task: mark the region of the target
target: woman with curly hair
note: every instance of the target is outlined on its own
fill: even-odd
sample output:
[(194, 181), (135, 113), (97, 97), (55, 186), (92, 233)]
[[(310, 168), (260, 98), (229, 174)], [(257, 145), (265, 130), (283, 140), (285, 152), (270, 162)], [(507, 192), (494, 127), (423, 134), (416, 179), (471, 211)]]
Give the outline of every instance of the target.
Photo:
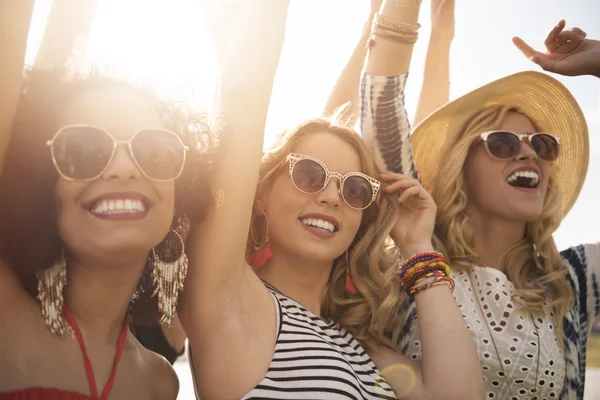
[[(552, 235), (577, 198), (585, 177), (589, 155), (587, 126), (580, 107), (566, 88), (550, 76), (535, 72), (523, 72), (506, 77), (482, 87), (440, 108), (416, 127), (412, 135), (403, 103), (403, 93), (412, 47), (406, 43), (386, 52), (383, 41), (372, 46), (362, 85), (362, 132), (377, 158), (389, 169), (420, 179), (431, 192), (438, 206), (435, 233), (440, 242), (439, 249), (449, 256), (456, 285), (455, 297), (478, 351), (485, 383), (486, 399), (582, 399), (584, 390), (586, 344), (591, 325), (600, 312), (599, 276), (600, 272), (600, 248), (596, 245), (578, 246), (558, 253)], [(600, 61), (589, 49), (598, 47), (577, 29), (565, 31), (563, 21), (547, 37), (548, 54), (535, 53), (518, 39), (514, 40), (526, 54), (538, 57), (537, 62), (561, 72), (584, 70), (594, 74)], [(403, 332), (400, 342), (403, 353), (415, 360), (423, 360), (426, 354), (421, 347), (425, 337), (413, 302), (409, 300), (403, 309)]]
[[(183, 246), (190, 220), (200, 222), (209, 208), (211, 198), (208, 184), (209, 158), (203, 152), (209, 148), (209, 135), (204, 135), (200, 119), (189, 115), (179, 106), (161, 102), (150, 92), (94, 74), (64, 81), (60, 72), (29, 70), (18, 97), (22, 73), (17, 61), (24, 53), (26, 33), (31, 11), (30, 1), (1, 3), (0, 9), (11, 43), (0, 47), (8, 66), (2, 69), (1, 81), (12, 83), (2, 94), (1, 136), (11, 134), (0, 184), (0, 399), (91, 399), (124, 398), (176, 399), (178, 390), (177, 377), (167, 360), (143, 348), (128, 329), (128, 314), (132, 299), (140, 288), (157, 295), (161, 321), (167, 325), (174, 316), (178, 292), (182, 287), (188, 265)], [(17, 111), (14, 116), (4, 111)]]
[[(451, 293), (451, 286), (441, 254), (432, 252), (431, 238), (436, 206), (421, 185), (408, 178), (378, 170), (358, 134), (333, 120), (317, 119), (306, 121), (279, 136), (272, 147), (263, 154), (263, 133), (270, 94), (284, 35), (288, 2), (277, 0), (255, 0), (240, 3), (221, 65), (223, 72), (220, 94), (221, 113), (226, 130), (221, 137), (219, 163), (213, 183), (219, 202), (208, 221), (191, 229), (189, 244), (190, 269), (179, 315), (189, 340), (191, 362), (198, 399), (264, 398), (407, 399), (482, 399), (482, 380), (474, 347)], [(398, 353), (395, 342), (401, 329), (398, 308), (405, 291), (410, 292), (418, 305), (421, 328), (427, 334), (423, 346), (428, 354), (421, 367)], [(398, 254), (389, 250), (385, 242), (391, 233), (405, 261), (399, 263)], [(247, 53), (260, 45), (262, 53), (259, 59)], [(403, 189), (403, 194), (397, 198), (390, 194)]]

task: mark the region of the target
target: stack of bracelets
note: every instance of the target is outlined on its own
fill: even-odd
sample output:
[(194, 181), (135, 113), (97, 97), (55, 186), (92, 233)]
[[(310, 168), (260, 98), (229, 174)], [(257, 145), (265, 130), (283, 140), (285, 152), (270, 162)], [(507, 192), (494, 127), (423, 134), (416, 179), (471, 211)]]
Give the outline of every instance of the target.
[(419, 24), (414, 24), (392, 21), (383, 17), (378, 12), (373, 20), (368, 46), (374, 45), (376, 37), (380, 37), (383, 39), (401, 43), (415, 43), (418, 38), (418, 31), (421, 25)]
[(450, 276), (450, 269), (442, 254), (437, 252), (428, 252), (415, 255), (410, 258), (406, 261), (402, 262), (399, 268), (399, 276), (402, 283), (402, 287), (408, 295), (415, 295), (423, 291), (438, 285), (447, 285), (452, 292), (454, 289), (454, 281)]

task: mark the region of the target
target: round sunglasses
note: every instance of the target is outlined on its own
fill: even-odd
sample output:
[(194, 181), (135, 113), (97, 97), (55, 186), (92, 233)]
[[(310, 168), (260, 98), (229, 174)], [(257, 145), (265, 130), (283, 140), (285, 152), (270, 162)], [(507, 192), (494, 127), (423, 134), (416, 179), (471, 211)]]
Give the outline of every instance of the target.
[(107, 169), (115, 156), (118, 145), (122, 144), (127, 146), (131, 157), (137, 167), (147, 179), (159, 182), (166, 182), (176, 180), (181, 174), (185, 165), (187, 147), (175, 133), (167, 130), (159, 129), (145, 129), (136, 133), (127, 140), (117, 140), (107, 131), (101, 128), (87, 125), (70, 125), (62, 128), (46, 143), (50, 148), (53, 162), (58, 172), (64, 179), (90, 181), (99, 178)]
[(547, 133), (521, 134), (508, 131), (498, 130), (482, 133), (480, 136), (483, 141), (488, 152), (492, 157), (501, 160), (506, 160), (514, 158), (520, 153), (521, 144), (524, 140), (531, 147), (540, 159), (547, 161), (555, 161), (559, 155), (560, 142), (559, 138)]
[(363, 210), (370, 206), (375, 199), (380, 187), (380, 182), (369, 176), (359, 172), (350, 172), (343, 175), (336, 172), (330, 172), (325, 164), (317, 158), (295, 153), (290, 153), (287, 159), (289, 163), (289, 175), (295, 187), (300, 191), (307, 194), (315, 194), (325, 189), (333, 176), (340, 181), (340, 186), (338, 190), (345, 203), (350, 207), (357, 210)]

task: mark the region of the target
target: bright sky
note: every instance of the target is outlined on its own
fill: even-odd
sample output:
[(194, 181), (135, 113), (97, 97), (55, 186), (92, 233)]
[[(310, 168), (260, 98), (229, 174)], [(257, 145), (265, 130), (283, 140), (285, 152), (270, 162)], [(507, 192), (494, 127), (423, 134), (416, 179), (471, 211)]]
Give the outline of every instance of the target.
[[(187, 99), (196, 109), (209, 110), (216, 74), (216, 65), (210, 42), (204, 29), (202, 10), (197, 0), (100, 0), (89, 41), (87, 61), (109, 65), (115, 74), (144, 84), (152, 83), (167, 96)], [(588, 37), (600, 39), (600, 2), (596, 0), (457, 0), (456, 15), (457, 24), (451, 59), (451, 97), (455, 98), (490, 81), (521, 70), (536, 69), (511, 43), (511, 36), (518, 35), (541, 49), (547, 32), (563, 17), (569, 26), (578, 26), (588, 33)], [(267, 142), (277, 132), (296, 122), (319, 114), (337, 77), (358, 39), (368, 11), (369, 0), (291, 0), (286, 42), (274, 90), (267, 128)], [(560, 249), (585, 242), (600, 241), (600, 208), (596, 203), (600, 197), (600, 80), (592, 77), (560, 78), (579, 101), (586, 115), (590, 129), (591, 157), (586, 183), (577, 203), (555, 236)], [(422, 77), (422, 72), (429, 31), (429, 0), (424, 0), (421, 17), (422, 30), (415, 51), (407, 93), (409, 113), (414, 112)], [(52, 0), (37, 0), (27, 59), (29, 64), (34, 60)]]

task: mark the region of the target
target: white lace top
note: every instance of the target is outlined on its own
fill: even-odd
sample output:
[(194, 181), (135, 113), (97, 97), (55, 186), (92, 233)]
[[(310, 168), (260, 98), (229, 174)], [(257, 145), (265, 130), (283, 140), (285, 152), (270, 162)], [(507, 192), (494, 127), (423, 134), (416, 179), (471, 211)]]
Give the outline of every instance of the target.
[[(565, 374), (564, 356), (557, 341), (554, 329), (554, 315), (550, 307), (545, 307), (544, 312), (530, 314), (518, 311), (518, 305), (510, 298), (516, 288), (499, 269), (476, 267), (470, 272), (452, 272), (456, 285), (454, 295), (476, 345), (482, 362), (482, 367), (486, 390), (486, 399), (511, 399), (511, 392), (514, 399), (523, 400), (536, 399), (534, 391), (537, 383), (538, 399), (557, 399), (561, 393)], [(411, 309), (407, 315), (407, 319), (412, 319), (408, 333), (401, 342), (402, 348), (407, 348), (406, 355), (416, 360), (421, 359), (421, 348), (416, 313)], [(508, 376), (509, 389), (504, 373)], [(536, 326), (539, 333), (539, 348)], [(414, 309), (414, 303), (410, 306)]]

